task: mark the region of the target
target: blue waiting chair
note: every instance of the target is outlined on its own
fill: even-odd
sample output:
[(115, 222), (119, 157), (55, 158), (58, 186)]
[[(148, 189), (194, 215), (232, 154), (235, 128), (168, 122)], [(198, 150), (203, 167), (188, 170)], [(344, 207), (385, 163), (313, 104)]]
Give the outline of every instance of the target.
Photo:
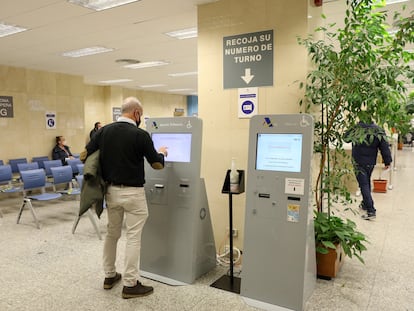
[[(40, 229), (40, 225), (31, 202), (32, 200), (43, 201), (54, 200), (60, 198), (63, 194), (52, 192), (46, 192), (45, 188), (46, 184), (46, 177), (44, 169), (36, 169), (34, 170), (22, 171), (21, 176), (23, 184), (23, 192), (24, 194), (23, 203), (19, 211), (17, 219), (17, 224), (19, 223), (23, 211), (26, 206), (29, 208), (35, 221), (37, 228)], [(38, 190), (38, 188), (41, 192), (40, 194), (30, 195), (27, 194), (27, 191), (32, 190)]]
[(74, 175), (75, 175), (79, 174), (79, 170), (77, 165), (79, 164), (83, 164), (81, 160), (77, 158), (73, 158), (75, 159), (68, 159), (66, 162), (72, 169)]
[(62, 164), (61, 160), (48, 160), (43, 162), (45, 171), (47, 177), (52, 177), (52, 173), (51, 168), (54, 167), (58, 167), (62, 166)]
[[(12, 170), (10, 165), (0, 165), (0, 193), (12, 193), (21, 192), (23, 189), (21, 187), (17, 187), (13, 185), (13, 175)], [(0, 217), (3, 217), (1, 210), (0, 211)]]
[(39, 169), (39, 166), (37, 162), (32, 162), (34, 163), (18, 163), (17, 165), (19, 174), (20, 173), (23, 171), (31, 170), (35, 169)]
[[(102, 238), (98, 227), (91, 209), (87, 209), (86, 213), (92, 224), (94, 228), (99, 240), (103, 239)], [(72, 229), (72, 234), (74, 234), (76, 230), (78, 224), (80, 220), (81, 216), (79, 216), (79, 210), (76, 212), (78, 212), (75, 219)], [(83, 180), (84, 176), (82, 175), (77, 175), (76, 178), (78, 184), (80, 189), (82, 188)]]
[(70, 195), (80, 195), (80, 188), (74, 188), (72, 183), (73, 173), (72, 168), (69, 166), (62, 166), (58, 167), (51, 167), (51, 169), (53, 180), (54, 189), (56, 192), (56, 185), (65, 185), (66, 189), (62, 191), (57, 191), (60, 193)]
[(77, 164), (78, 174), (79, 175), (83, 175), (84, 165), (82, 162), (81, 164)]
[(20, 189), (21, 191), (21, 188), (14, 187), (12, 181), (13, 183), (13, 175), (12, 170), (10, 165), (0, 165), (0, 180), (1, 192), (17, 192), (9, 190), (13, 188)]
[(0, 160), (0, 166), (3, 165), (4, 165), (4, 164), (3, 160)]
[(17, 164), (22, 163), (27, 163), (27, 159), (25, 158), (18, 158), (14, 159), (10, 159), (9, 161), (9, 165), (10, 165), (12, 169), (12, 173), (17, 173), (19, 172)]
[(34, 163), (32, 162), (37, 162), (39, 166), (39, 168), (44, 168), (42, 169), (46, 168), (44, 166), (44, 161), (49, 161), (49, 157), (47, 156), (40, 156), (36, 157), (33, 157), (31, 162)]

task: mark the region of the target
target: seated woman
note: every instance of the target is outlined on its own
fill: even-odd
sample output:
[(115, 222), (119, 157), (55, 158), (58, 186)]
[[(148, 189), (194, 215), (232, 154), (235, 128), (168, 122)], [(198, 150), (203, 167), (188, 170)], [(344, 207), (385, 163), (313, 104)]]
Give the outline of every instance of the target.
[(63, 165), (67, 165), (66, 160), (68, 159), (72, 159), (74, 158), (70, 150), (69, 146), (65, 145), (65, 138), (62, 136), (57, 136), (56, 139), (56, 146), (53, 148), (52, 153), (52, 159), (55, 160), (61, 160)]

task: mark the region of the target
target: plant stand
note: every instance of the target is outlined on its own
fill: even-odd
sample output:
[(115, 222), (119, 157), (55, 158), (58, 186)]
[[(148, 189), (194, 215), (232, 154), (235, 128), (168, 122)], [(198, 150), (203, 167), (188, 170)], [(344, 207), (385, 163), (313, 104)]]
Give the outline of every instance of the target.
[(209, 286), (239, 294), (240, 294), (240, 288), (241, 278), (237, 277), (234, 277), (233, 260), (233, 213), (233, 209), (232, 194), (240, 194), (244, 192), (244, 170), (237, 170), (239, 174), (239, 191), (236, 193), (230, 191), (230, 170), (228, 170), (226, 176), (224, 184), (223, 183), (222, 193), (228, 193), (229, 199), (229, 232), (230, 254), (229, 253), (230, 261), (230, 273), (224, 275), (218, 279), (213, 283)]

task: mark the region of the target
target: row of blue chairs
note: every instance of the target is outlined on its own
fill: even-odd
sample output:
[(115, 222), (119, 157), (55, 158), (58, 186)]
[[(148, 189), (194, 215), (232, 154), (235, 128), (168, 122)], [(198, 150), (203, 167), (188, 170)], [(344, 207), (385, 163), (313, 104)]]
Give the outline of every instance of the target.
[[(11, 180), (12, 174), (11, 165), (0, 165), (0, 185), (6, 183), (6, 187), (3, 187), (2, 192), (10, 193), (19, 192), (23, 192), (23, 203), (19, 211), (17, 219), (17, 224), (19, 223), (23, 212), (26, 207), (30, 210), (37, 227), (40, 230), (40, 225), (31, 201), (46, 201), (58, 199), (63, 195), (73, 195), (79, 197), (83, 180), (83, 175), (78, 173), (75, 177), (77, 182), (76, 188), (73, 183), (73, 179), (74, 173), (71, 166), (62, 166), (60, 161), (60, 165), (50, 167), (51, 175), (51, 182), (47, 181), (46, 164), (45, 168), (19, 169), (22, 185), (14, 186)], [(97, 234), (99, 239), (101, 239), (101, 235), (91, 210), (87, 214)], [(76, 217), (72, 229), (72, 233), (74, 234), (78, 223), (80, 219), (78, 215), (78, 207), (75, 207)], [(57, 190), (57, 185), (65, 185), (65, 190)], [(54, 191), (46, 191), (52, 186)], [(20, 166), (26, 163), (19, 163)]]
[[(12, 174), (19, 173), (23, 171), (35, 169), (45, 169), (47, 178), (52, 176), (51, 167), (57, 167), (62, 166), (62, 162), (59, 160), (45, 160), (41, 162), (36, 162), (36, 161), (28, 163), (29, 162), (10, 162), (9, 165), (11, 169)], [(83, 173), (83, 167), (84, 165), (78, 158), (67, 160), (67, 164), (71, 167), (74, 175), (80, 174), (81, 176)], [(0, 166), (5, 166), (4, 164), (0, 163)]]
[[(14, 173), (15, 174), (20, 172), (19, 168), (19, 164), (29, 164), (29, 163), (26, 158), (17, 158), (15, 159), (10, 159), (8, 164), (11, 166), (13, 174)], [(54, 161), (61, 161), (59, 160), (50, 160), (48, 156), (40, 156), (36, 157), (33, 157), (31, 162), (34, 166), (36, 162), (38, 166), (38, 168), (41, 168), (46, 169), (45, 164), (45, 162)], [(74, 170), (75, 174), (78, 174), (77, 170), (76, 165), (82, 163), (79, 159), (79, 157), (74, 157), (76, 158), (67, 160), (67, 164), (72, 166), (73, 171)], [(2, 159), (1, 161), (0, 159), (0, 166), (5, 164)]]
[[(20, 175), (16, 183), (12, 171), (11, 165), (0, 165), (0, 192), (7, 193), (11, 193), (22, 192), (25, 197), (25, 191), (29, 191), (33, 188), (49, 188), (53, 187), (53, 190), (56, 191), (56, 185), (68, 183), (68, 187), (72, 186), (72, 182), (75, 175), (73, 170), (73, 166), (63, 166), (60, 160), (52, 160), (43, 162), (46, 164), (45, 169), (39, 167), (37, 162), (27, 163), (19, 163), (18, 167)], [(75, 176), (83, 176), (78, 172), (83, 172), (83, 163), (76, 165), (78, 174)], [(34, 185), (30, 183), (33, 181), (37, 181)], [(2, 216), (1, 211), (0, 216)]]

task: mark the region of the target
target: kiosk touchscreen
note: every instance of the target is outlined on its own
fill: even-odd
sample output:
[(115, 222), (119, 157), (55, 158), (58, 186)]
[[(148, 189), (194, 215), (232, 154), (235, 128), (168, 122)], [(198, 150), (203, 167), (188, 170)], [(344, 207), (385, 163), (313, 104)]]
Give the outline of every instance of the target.
[(216, 257), (215, 246), (204, 180), (200, 178), (201, 154), (202, 120), (195, 117), (175, 117), (173, 118), (151, 118), (147, 120), (147, 130), (151, 136), (156, 149), (162, 146), (168, 147), (168, 155), (165, 159), (165, 167), (161, 170), (153, 170), (146, 162), (145, 175), (145, 187), (149, 216), (143, 230), (142, 238), (141, 265), (141, 274), (146, 277), (172, 285), (192, 284), (198, 277), (214, 268), (216, 264)]
[(302, 146), (302, 134), (278, 133), (258, 133), (257, 136), (256, 159), (256, 170), (290, 172), (294, 172), (299, 173), (301, 170)]
[(256, 115), (250, 120), (249, 147), (246, 194), (245, 227), (245, 234), (243, 258), (243, 269), (241, 277), (241, 296), (250, 305), (267, 310), (303, 310), (305, 302), (312, 292), (316, 282), (314, 237), (312, 205), (309, 198), (311, 179), (311, 161), (313, 150), (313, 120), (311, 116), (304, 114), (292, 115)]
[(191, 160), (191, 147), (192, 133), (153, 133), (151, 135), (154, 145), (157, 150), (163, 146), (168, 146), (168, 157), (164, 158), (166, 162), (178, 162), (189, 163)]

